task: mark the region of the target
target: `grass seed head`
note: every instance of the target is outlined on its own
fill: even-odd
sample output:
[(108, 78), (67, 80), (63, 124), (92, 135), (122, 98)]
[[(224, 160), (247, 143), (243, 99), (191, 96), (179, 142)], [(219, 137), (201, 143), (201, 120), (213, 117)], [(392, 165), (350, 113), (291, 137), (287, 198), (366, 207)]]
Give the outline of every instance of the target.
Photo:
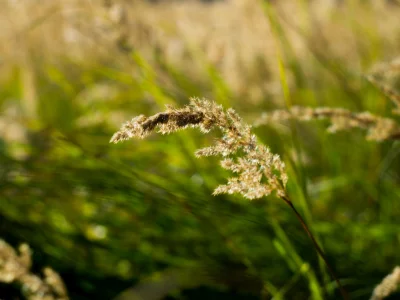
[(192, 98), (190, 104), (180, 109), (168, 107), (166, 111), (150, 117), (139, 116), (124, 124), (119, 131), (112, 136), (111, 142), (116, 143), (136, 137), (143, 138), (154, 131), (164, 134), (169, 134), (190, 127), (198, 127), (204, 134), (215, 128), (219, 128), (223, 135), (213, 145), (196, 151), (196, 156), (222, 156), (221, 166), (234, 172), (237, 176), (229, 178), (227, 184), (215, 188), (214, 195), (224, 193), (229, 194), (238, 193), (249, 199), (261, 198), (270, 194), (275, 190), (279, 196), (285, 195), (285, 188), (288, 176), (285, 171), (285, 167), (279, 156), (272, 154), (267, 147), (258, 143), (256, 137), (251, 132), (251, 127), (242, 121), (239, 115), (232, 109), (224, 110), (222, 106), (205, 99)]

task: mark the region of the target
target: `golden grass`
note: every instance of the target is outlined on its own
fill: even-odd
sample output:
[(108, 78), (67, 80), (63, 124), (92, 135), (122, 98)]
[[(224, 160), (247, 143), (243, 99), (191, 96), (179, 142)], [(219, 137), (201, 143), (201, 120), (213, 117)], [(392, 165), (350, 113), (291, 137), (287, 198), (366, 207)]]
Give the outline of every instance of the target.
[[(392, 55), (400, 48), (398, 18), (400, 10), (395, 4), (373, 1), (367, 4), (357, 1), (336, 4), (332, 1), (280, 1), (272, 7), (282, 27), (282, 40), (274, 39), (273, 29), (264, 14), (260, 2), (240, 0), (225, 1), (212, 4), (196, 2), (171, 2), (152, 5), (145, 2), (111, 1), (107, 5), (99, 1), (55, 0), (33, 1), (5, 1), (0, 14), (0, 82), (4, 83), (16, 67), (21, 73), (21, 82), (24, 87), (21, 102), (25, 113), (31, 117), (36, 118), (38, 100), (37, 79), (43, 65), (72, 62), (83, 67), (92, 63), (116, 65), (124, 74), (135, 74), (141, 71), (126, 62), (135, 50), (156, 70), (160, 59), (186, 76), (200, 81), (206, 77), (207, 65), (215, 68), (234, 95), (243, 102), (259, 103), (263, 100), (276, 101), (276, 106), (282, 106), (279, 67), (276, 61), (277, 43), (286, 43), (291, 49), (283, 48), (284, 55), (295, 57), (299, 68), (311, 80), (319, 78), (312, 72), (316, 61), (328, 64), (332, 60), (359, 75), (370, 67), (370, 63)], [(238, 175), (229, 179), (227, 184), (218, 186), (214, 193), (239, 193), (250, 200), (268, 195), (273, 191), (293, 209), (317, 250), (323, 256), (322, 252), (302, 218), (288, 198), (285, 187), (287, 176), (283, 162), (266, 147), (258, 143), (251, 130), (232, 109), (225, 111), (213, 102), (193, 99), (191, 105), (181, 109), (168, 108), (165, 112), (149, 117), (140, 116), (125, 124), (111, 140), (116, 142), (134, 137), (144, 137), (157, 128), (164, 134), (188, 127), (199, 127), (205, 133), (213, 127), (220, 127), (224, 136), (212, 146), (198, 151), (197, 156), (222, 155), (221, 166)], [(331, 122), (330, 131), (357, 128), (366, 129), (368, 139), (378, 141), (400, 138), (399, 124), (395, 119), (381, 117), (368, 112), (358, 113), (346, 109), (294, 107), (284, 111), (280, 110), (265, 115), (257, 124), (293, 119), (305, 120), (326, 119)], [(389, 73), (398, 70), (398, 63), (390, 63), (366, 76), (368, 80), (379, 87), (395, 104), (394, 114), (399, 112), (400, 99)], [(3, 243), (3, 249), (8, 255), (3, 262), (17, 261), (26, 274), (30, 266), (23, 263), (13, 249)], [(288, 71), (288, 88), (297, 85), (294, 74)], [(12, 280), (22, 280), (19, 274), (13, 274)], [(0, 126), (5, 127), (7, 120), (3, 120)]]
[[(279, 74), (275, 53), (276, 42), (273, 37), (269, 23), (263, 12), (260, 2), (240, 0), (222, 1), (212, 4), (205, 4), (197, 1), (165, 2), (155, 5), (140, 1), (111, 1), (107, 6), (100, 1), (50, 0), (41, 1), (39, 6), (36, 1), (6, 1), (1, 9), (0, 56), (3, 62), (0, 66), (0, 77), (13, 64), (29, 70), (36, 67), (37, 62), (57, 62), (58, 58), (71, 59), (83, 65), (95, 61), (123, 61), (121, 49), (133, 49), (139, 51), (151, 64), (155, 64), (154, 56), (155, 52), (188, 77), (201, 78), (205, 75), (204, 64), (215, 66), (233, 92), (249, 101), (259, 101), (267, 95), (280, 95)], [(399, 7), (393, 4), (380, 4), (377, 0), (365, 5), (358, 1), (335, 4), (331, 1), (294, 2), (290, 1), (279, 1), (274, 7), (292, 51), (305, 72), (309, 72), (313, 56), (328, 52), (331, 59), (340, 60), (349, 69), (362, 71), (371, 66), (365, 64), (363, 57), (367, 53), (371, 60), (380, 60), (393, 55), (400, 45), (396, 38), (400, 33), (398, 23)], [(289, 85), (295, 85), (293, 78), (289, 76)], [(203, 53), (201, 60), (198, 53)]]

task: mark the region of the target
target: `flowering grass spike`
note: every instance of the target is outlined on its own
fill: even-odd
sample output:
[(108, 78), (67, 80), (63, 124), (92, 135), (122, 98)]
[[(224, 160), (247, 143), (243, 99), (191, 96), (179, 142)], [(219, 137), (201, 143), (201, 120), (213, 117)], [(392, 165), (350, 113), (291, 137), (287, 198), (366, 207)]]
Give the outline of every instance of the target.
[(168, 107), (166, 111), (150, 117), (141, 115), (124, 124), (119, 131), (115, 133), (110, 142), (115, 143), (130, 139), (134, 137), (143, 138), (157, 129), (161, 134), (166, 134), (190, 127), (197, 127), (205, 134), (215, 127), (218, 127), (224, 135), (211, 146), (196, 151), (196, 156), (222, 156), (221, 166), (238, 175), (228, 179), (227, 184), (218, 186), (213, 194), (220, 194), (225, 193), (229, 194), (238, 193), (249, 199), (254, 199), (269, 195), (274, 191), (280, 196), (284, 196), (287, 177), (284, 164), (278, 155), (272, 154), (266, 146), (257, 143), (257, 138), (251, 132), (251, 127), (243, 122), (237, 113), (232, 109), (225, 110), (214, 102), (203, 99), (191, 98), (191, 104), (180, 109)]
[(268, 147), (258, 143), (255, 135), (251, 133), (251, 126), (243, 122), (239, 115), (231, 108), (226, 110), (214, 102), (203, 99), (191, 98), (190, 104), (180, 109), (176, 109), (168, 106), (166, 111), (149, 117), (141, 115), (125, 123), (113, 136), (109, 142), (116, 143), (134, 138), (144, 138), (152, 132), (157, 130), (163, 134), (167, 134), (190, 127), (197, 127), (205, 134), (215, 127), (219, 128), (222, 133), (222, 137), (216, 140), (214, 145), (196, 151), (196, 156), (222, 156), (221, 166), (238, 175), (228, 179), (227, 183), (216, 188), (213, 194), (231, 194), (238, 193), (250, 200), (267, 196), (274, 192), (292, 209), (305, 231), (312, 241), (315, 248), (324, 261), (338, 285), (344, 299), (348, 299), (347, 295), (326, 259), (324, 254), (305, 222), (287, 195), (285, 189), (288, 178), (285, 170), (285, 166), (278, 155), (271, 153)]

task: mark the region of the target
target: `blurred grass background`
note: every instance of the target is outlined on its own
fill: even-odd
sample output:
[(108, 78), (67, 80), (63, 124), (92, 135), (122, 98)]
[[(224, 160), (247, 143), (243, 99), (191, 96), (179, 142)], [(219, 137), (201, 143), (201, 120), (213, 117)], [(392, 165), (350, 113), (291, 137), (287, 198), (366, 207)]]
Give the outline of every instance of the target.
[[(249, 123), (262, 112), (294, 105), (340, 107), (390, 116), (391, 102), (364, 79), (363, 74), (376, 64), (396, 57), (400, 48), (399, 1), (261, 1), (239, 0), (205, 2), (195, 1), (147, 1), (3, 0), (0, 11), (0, 200), (0, 237), (14, 245), (25, 242), (34, 250), (34, 270), (51, 265), (65, 280), (71, 299), (112, 299), (125, 290), (120, 299), (133, 299), (132, 294), (143, 295), (147, 284), (153, 292), (165, 289), (169, 299), (302, 299), (337, 299), (335, 285), (291, 212), (275, 197), (251, 202), (234, 196), (211, 197), (212, 190), (227, 178), (214, 159), (195, 159), (194, 150), (209, 144), (212, 138), (191, 130), (171, 136), (153, 136), (146, 140), (110, 145), (109, 140), (121, 123), (139, 114), (152, 114), (164, 109), (165, 104), (184, 105), (190, 96), (205, 97), (235, 109)], [(327, 135), (323, 123), (258, 128), (254, 131), (275, 153), (279, 153), (288, 165), (290, 196), (307, 220), (352, 299), (367, 299), (374, 286), (400, 262), (400, 173), (399, 144), (391, 141), (380, 143), (367, 142), (359, 131)], [(0, 295), (12, 299), (18, 297), (17, 287), (0, 284)], [(161, 299), (146, 294), (145, 299)]]

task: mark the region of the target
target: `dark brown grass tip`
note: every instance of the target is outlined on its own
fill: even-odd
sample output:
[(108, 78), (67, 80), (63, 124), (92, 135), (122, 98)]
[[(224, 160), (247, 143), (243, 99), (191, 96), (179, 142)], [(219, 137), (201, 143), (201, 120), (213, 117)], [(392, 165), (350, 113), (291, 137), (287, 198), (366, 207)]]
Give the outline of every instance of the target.
[(182, 128), (187, 126), (192, 125), (200, 124), (203, 120), (204, 115), (201, 112), (195, 113), (183, 111), (176, 112), (175, 110), (171, 112), (167, 112), (159, 113), (148, 119), (142, 123), (143, 130), (148, 131), (153, 131), (156, 126), (160, 124), (167, 124), (170, 122), (175, 123), (177, 126)]
[(168, 111), (156, 114), (156, 115), (149, 117), (142, 115), (134, 118), (123, 125), (119, 131), (114, 134), (110, 141), (110, 142), (115, 143), (133, 138), (133, 137), (144, 138), (158, 127), (161, 133), (170, 133), (180, 129), (186, 128), (187, 126), (200, 125), (204, 120), (204, 114), (201, 112), (194, 112), (186, 109), (174, 110), (169, 109)]

